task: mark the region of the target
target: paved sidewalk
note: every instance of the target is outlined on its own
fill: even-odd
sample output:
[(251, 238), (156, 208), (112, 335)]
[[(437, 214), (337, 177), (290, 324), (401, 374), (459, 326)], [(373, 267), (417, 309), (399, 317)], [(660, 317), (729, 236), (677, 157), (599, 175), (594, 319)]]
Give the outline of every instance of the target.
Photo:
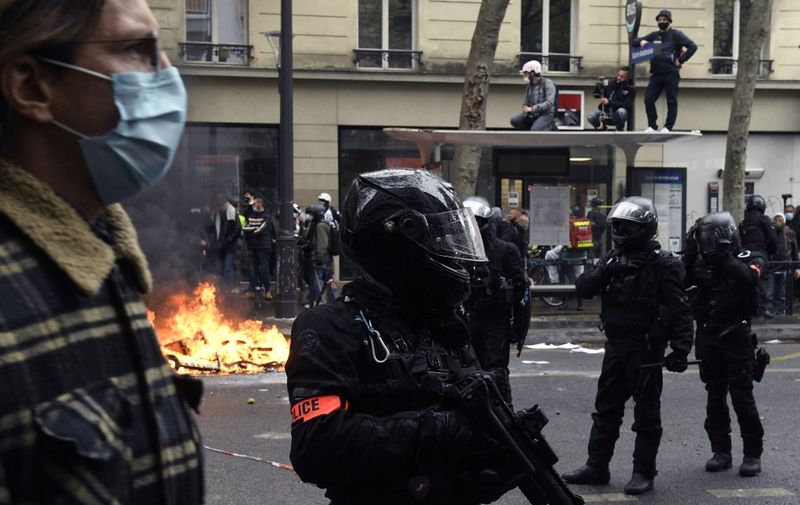
[[(534, 300), (533, 315), (530, 329), (526, 342), (530, 344), (539, 343), (561, 344), (566, 343), (581, 343), (602, 344), (606, 338), (598, 328), (599, 320), (599, 300), (584, 301), (583, 311), (576, 311), (574, 301), (568, 301), (564, 308), (556, 308), (548, 307), (538, 300)], [(770, 320), (759, 319), (753, 322), (753, 328), (761, 342), (776, 340), (788, 342), (800, 342), (800, 304), (796, 304), (794, 316), (777, 316)], [(290, 336), (293, 319), (275, 319), (274, 314), (274, 304), (268, 301), (261, 309), (251, 311), (250, 317), (263, 320), (266, 326), (276, 325), (286, 336)], [(247, 301), (243, 298), (241, 304), (243, 313), (247, 311)], [(297, 313), (305, 309), (298, 303)]]

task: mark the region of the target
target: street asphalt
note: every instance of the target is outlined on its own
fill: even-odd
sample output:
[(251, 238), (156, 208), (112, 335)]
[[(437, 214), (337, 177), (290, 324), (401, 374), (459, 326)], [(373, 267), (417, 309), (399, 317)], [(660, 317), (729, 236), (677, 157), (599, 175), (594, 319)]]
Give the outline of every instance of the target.
[[(573, 486), (574, 491), (584, 496), (588, 503), (640, 502), (658, 505), (710, 504), (800, 504), (800, 485), (797, 478), (800, 468), (800, 438), (796, 434), (798, 412), (797, 391), (800, 380), (800, 344), (795, 343), (765, 344), (774, 359), (763, 382), (756, 385), (756, 398), (766, 432), (762, 474), (754, 478), (740, 478), (735, 470), (741, 459), (741, 441), (734, 421), (734, 469), (717, 474), (704, 472), (704, 462), (711, 454), (703, 427), (705, 394), (695, 366), (684, 374), (665, 373), (662, 401), (664, 433), (658, 462), (659, 471), (654, 492), (637, 498), (624, 495), (621, 490), (630, 477), (633, 442), (631, 407), (627, 409), (617, 450), (611, 466), (612, 478), (608, 486)], [(551, 419), (544, 433), (560, 457), (557, 470), (562, 472), (584, 464), (596, 385), (602, 358), (601, 344), (593, 342), (583, 347), (573, 348), (524, 349), (521, 357), (511, 356), (511, 376), (515, 405), (519, 408), (539, 403)], [(206, 394), (198, 420), (205, 444), (211, 447), (280, 463), (289, 463), (290, 434), (288, 401), (284, 373), (268, 373), (248, 376), (205, 376)], [(322, 490), (302, 482), (293, 472), (262, 462), (206, 451), (207, 504), (212, 505), (273, 504), (278, 505), (312, 505), (328, 503)], [(512, 491), (496, 503), (504, 505), (520, 505), (528, 502), (518, 491)], [(539, 333), (534, 324), (532, 337)]]

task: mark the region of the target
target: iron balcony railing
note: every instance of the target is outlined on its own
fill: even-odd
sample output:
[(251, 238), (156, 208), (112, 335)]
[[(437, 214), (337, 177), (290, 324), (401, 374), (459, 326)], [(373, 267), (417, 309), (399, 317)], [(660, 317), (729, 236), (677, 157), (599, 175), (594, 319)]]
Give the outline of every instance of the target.
[(421, 59), (422, 51), (399, 49), (383, 49), (357, 48), (353, 50), (354, 54), (354, 63), (360, 68), (414, 69), (423, 64)]
[(520, 66), (525, 62), (531, 60), (537, 60), (542, 63), (544, 71), (549, 72), (579, 73), (583, 69), (582, 64), (583, 57), (579, 56), (562, 53), (550, 53), (546, 54), (542, 53), (522, 52), (519, 55)]
[(253, 58), (253, 46), (249, 45), (231, 44), (217, 44), (198, 42), (185, 42), (179, 44), (180, 48), (180, 54), (184, 62), (191, 63), (217, 63), (235, 65), (249, 65)]
[[(735, 75), (737, 67), (737, 60), (731, 57), (716, 57), (709, 60), (710, 65), (709, 72), (715, 75)], [(758, 60), (757, 77), (764, 79), (768, 78), (770, 74), (774, 72), (773, 64), (775, 60)]]

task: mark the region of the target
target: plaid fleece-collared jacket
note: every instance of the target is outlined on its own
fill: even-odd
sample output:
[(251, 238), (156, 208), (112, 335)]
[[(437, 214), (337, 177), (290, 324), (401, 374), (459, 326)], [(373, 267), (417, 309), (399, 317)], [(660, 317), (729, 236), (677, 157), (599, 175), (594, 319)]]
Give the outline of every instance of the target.
[(93, 228), (51, 188), (24, 171), (0, 162), (0, 504), (201, 504), (204, 498), (199, 434), (187, 403), (200, 401), (187, 395), (186, 379), (177, 378), (165, 361), (138, 294), (151, 288), (150, 275), (131, 222), (119, 204), (108, 207)]

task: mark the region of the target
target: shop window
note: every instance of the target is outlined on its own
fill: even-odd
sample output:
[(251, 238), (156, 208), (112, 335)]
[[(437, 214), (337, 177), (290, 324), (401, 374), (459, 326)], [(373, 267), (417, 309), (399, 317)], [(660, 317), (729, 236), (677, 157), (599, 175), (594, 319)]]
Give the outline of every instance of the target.
[(354, 50), (356, 63), (359, 68), (394, 69), (414, 69), (419, 62), (420, 52), (414, 50), (414, 0), (358, 0), (358, 48)]
[(247, 24), (248, 0), (185, 0), (186, 39), (180, 44), (182, 57), (185, 62), (216, 63), (248, 65), (252, 55), (252, 46), (248, 45)]
[(528, 60), (535, 59), (541, 62), (545, 72), (574, 72), (581, 69), (581, 57), (572, 54), (575, 15), (574, 14), (574, 0), (521, 0), (521, 45), (520, 64)]

